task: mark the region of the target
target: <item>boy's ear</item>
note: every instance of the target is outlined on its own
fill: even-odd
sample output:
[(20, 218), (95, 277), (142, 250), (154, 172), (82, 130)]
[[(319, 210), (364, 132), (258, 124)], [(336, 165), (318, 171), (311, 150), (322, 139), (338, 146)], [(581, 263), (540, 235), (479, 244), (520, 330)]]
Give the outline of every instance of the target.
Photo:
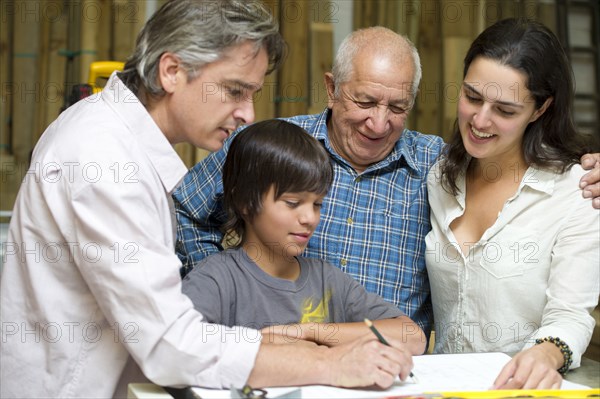
[(180, 82), (181, 78), (180, 72), (185, 72), (182, 68), (179, 58), (174, 53), (166, 52), (160, 56), (159, 65), (158, 77), (161, 87), (168, 93), (173, 93)]

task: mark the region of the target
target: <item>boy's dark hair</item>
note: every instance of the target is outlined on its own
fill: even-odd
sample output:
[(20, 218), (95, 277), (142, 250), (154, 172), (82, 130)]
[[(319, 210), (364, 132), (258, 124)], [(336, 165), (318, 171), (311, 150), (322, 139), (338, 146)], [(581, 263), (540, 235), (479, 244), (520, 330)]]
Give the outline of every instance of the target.
[(245, 231), (244, 216), (250, 222), (262, 208), (262, 197), (273, 185), (275, 199), (288, 192), (311, 192), (325, 195), (333, 182), (333, 171), (328, 154), (320, 143), (299, 126), (282, 120), (268, 120), (253, 124), (238, 133), (231, 143), (223, 169), (224, 208), (227, 214), (227, 220), (223, 226), (223, 230), (230, 245), (242, 243)]
[[(463, 78), (467, 73), (472, 62), (479, 57), (495, 61), (519, 71), (526, 77), (526, 87), (531, 93), (537, 109), (549, 98), (554, 98), (543, 115), (526, 127), (523, 140), (523, 154), (527, 162), (540, 168), (550, 168), (562, 173), (579, 160), (580, 156), (591, 151), (594, 146), (588, 138), (576, 131), (572, 111), (574, 96), (573, 73), (568, 59), (557, 37), (547, 28), (539, 22), (521, 18), (509, 18), (498, 22), (484, 30), (473, 42), (464, 60)], [(455, 195), (458, 194), (457, 179), (471, 160), (463, 144), (457, 122), (455, 123), (454, 134), (445, 151), (445, 158), (442, 164), (442, 184), (445, 189)]]

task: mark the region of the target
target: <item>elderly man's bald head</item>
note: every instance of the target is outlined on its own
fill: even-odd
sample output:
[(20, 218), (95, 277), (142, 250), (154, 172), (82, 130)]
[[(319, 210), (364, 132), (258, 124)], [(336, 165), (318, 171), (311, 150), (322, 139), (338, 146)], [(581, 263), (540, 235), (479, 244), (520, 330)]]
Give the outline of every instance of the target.
[(410, 62), (414, 64), (414, 73), (411, 90), (414, 98), (417, 92), (419, 83), (422, 75), (419, 55), (417, 50), (409, 39), (385, 27), (371, 27), (355, 31), (346, 37), (341, 44), (334, 61), (332, 73), (334, 82), (337, 89), (341, 83), (347, 82), (351, 77), (354, 67), (354, 61), (359, 58), (364, 58), (366, 57), (384, 62), (391, 62), (400, 64)]

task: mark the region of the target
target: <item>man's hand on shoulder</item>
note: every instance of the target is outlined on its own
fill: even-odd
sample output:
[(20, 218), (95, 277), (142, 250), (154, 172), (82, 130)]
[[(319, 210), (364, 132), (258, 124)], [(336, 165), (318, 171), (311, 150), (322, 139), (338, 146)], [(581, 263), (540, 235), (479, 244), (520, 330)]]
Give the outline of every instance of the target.
[(590, 170), (581, 178), (580, 185), (584, 198), (592, 198), (592, 204), (595, 209), (600, 209), (600, 153), (596, 153), (592, 154), (586, 154), (581, 157), (581, 164), (584, 170)]

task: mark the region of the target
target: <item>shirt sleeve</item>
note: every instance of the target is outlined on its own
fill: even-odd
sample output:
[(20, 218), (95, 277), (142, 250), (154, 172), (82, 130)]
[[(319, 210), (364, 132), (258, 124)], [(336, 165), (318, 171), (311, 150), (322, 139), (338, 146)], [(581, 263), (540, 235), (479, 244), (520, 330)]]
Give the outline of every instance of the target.
[(176, 242), (176, 252), (182, 264), (181, 276), (183, 276), (189, 272), (196, 263), (213, 253), (223, 250), (221, 243), (223, 236), (220, 228), (225, 221), (226, 215), (222, 207), (223, 190), (222, 185), (222, 169), (226, 156), (226, 151), (224, 149), (210, 155), (190, 170), (177, 190), (173, 194), (174, 205), (177, 219)]
[[(141, 178), (134, 188), (104, 181), (85, 185), (77, 192), (72, 193), (72, 207), (76, 240), (83, 246), (93, 242), (93, 247), (105, 254), (91, 262), (78, 251), (74, 260), (101, 310), (111, 325), (134, 325), (137, 332), (135, 340), (122, 340), (121, 344), (125, 346), (148, 379), (159, 385), (199, 385), (219, 388), (242, 384), (247, 380), (260, 345), (260, 333), (248, 329), (230, 328), (206, 323), (187, 297), (181, 293), (180, 263), (170, 247), (165, 244), (165, 215), (160, 212), (166, 207), (157, 205), (158, 197), (153, 194), (157, 187)], [(128, 256), (107, 256), (116, 243), (122, 248), (127, 245), (135, 251)], [(145, 201), (132, 201), (132, 188), (137, 198), (151, 198)]]
[(567, 219), (558, 236), (552, 251), (552, 256), (548, 286), (546, 293), (547, 301), (542, 318), (541, 327), (533, 334), (532, 339), (523, 347), (526, 349), (534, 345), (536, 339), (550, 336), (559, 338), (568, 344), (573, 353), (571, 368), (579, 367), (582, 354), (589, 344), (595, 323), (594, 319), (590, 314), (598, 303), (600, 292), (600, 253), (599, 247), (600, 227), (600, 212), (593, 209), (590, 201), (578, 197), (576, 206), (570, 216), (565, 215)]

